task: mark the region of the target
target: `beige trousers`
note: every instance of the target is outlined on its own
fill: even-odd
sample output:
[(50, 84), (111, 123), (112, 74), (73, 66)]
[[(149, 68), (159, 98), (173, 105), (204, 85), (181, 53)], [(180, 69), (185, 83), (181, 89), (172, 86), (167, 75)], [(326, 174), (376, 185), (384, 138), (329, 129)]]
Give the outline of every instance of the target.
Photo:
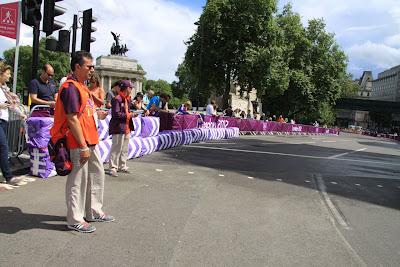
[(130, 135), (120, 134), (113, 134), (112, 137), (112, 143), (110, 155), (109, 165), (109, 169), (114, 171), (128, 169), (127, 165), (126, 165), (128, 154), (128, 149), (129, 139)]
[(74, 149), (70, 150), (71, 160), (73, 164), (73, 168), (71, 172), (67, 177), (66, 190), (67, 218), (67, 223), (71, 225), (80, 223), (84, 221), (84, 215), (87, 218), (92, 218), (95, 216), (103, 214), (102, 208), (103, 204), (104, 185), (105, 175), (103, 166), (99, 150), (97, 146), (90, 147), (91, 153), (89, 160), (83, 165), (80, 164), (80, 149)]

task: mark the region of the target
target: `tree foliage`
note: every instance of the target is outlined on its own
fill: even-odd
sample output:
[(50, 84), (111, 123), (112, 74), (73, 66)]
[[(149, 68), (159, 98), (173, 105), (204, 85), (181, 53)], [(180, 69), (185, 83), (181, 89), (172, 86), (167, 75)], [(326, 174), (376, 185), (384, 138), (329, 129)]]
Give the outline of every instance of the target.
[(281, 12), (277, 13), (277, 0), (256, 0), (252, 1), (238, 0), (211, 0), (207, 3), (199, 20), (197, 30), (187, 43), (187, 49), (184, 61), (178, 68), (178, 85), (187, 84), (182, 87), (189, 91), (190, 98), (194, 100), (199, 87), (202, 100), (209, 98), (213, 94), (224, 96), (224, 107), (226, 105), (232, 83), (238, 84), (243, 91), (249, 91), (255, 88), (263, 103), (264, 110), (269, 113), (282, 114), (304, 122), (308, 122), (318, 120), (323, 123), (334, 123), (333, 107), (337, 98), (353, 93), (356, 88), (349, 75), (346, 71), (347, 65), (347, 58), (336, 42), (333, 34), (327, 32), (323, 19), (311, 19), (306, 26), (302, 25), (300, 14), (293, 12), (291, 5), (286, 5)]
[[(45, 49), (45, 38), (40, 40), (39, 47), (39, 72), (44, 64), (48, 63), (52, 65), (54, 69), (54, 75), (53, 79), (58, 83), (62, 77), (66, 75), (70, 68), (70, 58), (68, 53), (59, 52), (55, 52), (49, 51)], [(27, 86), (31, 78), (32, 54), (32, 46), (20, 46), (19, 55), (19, 59), (17, 81), (17, 91), (22, 92)], [(4, 57), (8, 64), (14, 67), (14, 60), (15, 48), (11, 48), (11, 49), (4, 51)]]
[(156, 94), (165, 93), (171, 96), (173, 95), (172, 92), (171, 83), (170, 85), (167, 81), (159, 79), (160, 80), (147, 80), (144, 86), (145, 86), (146, 91), (150, 90), (150, 89), (154, 91)]

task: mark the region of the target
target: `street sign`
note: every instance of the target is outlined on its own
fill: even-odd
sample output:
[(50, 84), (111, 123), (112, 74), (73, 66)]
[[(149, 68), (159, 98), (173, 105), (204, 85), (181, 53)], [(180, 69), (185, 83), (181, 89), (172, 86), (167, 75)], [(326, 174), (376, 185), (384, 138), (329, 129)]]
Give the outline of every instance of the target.
[(19, 10), (19, 2), (15, 2), (13, 3), (1, 4), (0, 7), (0, 36), (3, 36), (14, 39), (17, 39), (17, 36), (19, 24), (18, 14), (19, 14), (18, 8)]

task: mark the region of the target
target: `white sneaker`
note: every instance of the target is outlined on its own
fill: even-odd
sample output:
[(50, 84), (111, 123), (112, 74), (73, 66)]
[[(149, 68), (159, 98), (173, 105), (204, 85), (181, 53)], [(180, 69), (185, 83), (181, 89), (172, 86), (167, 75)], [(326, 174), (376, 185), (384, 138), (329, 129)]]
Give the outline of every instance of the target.
[(5, 190), (10, 190), (14, 189), (14, 187), (8, 184), (5, 184), (1, 183), (0, 186), (0, 188), (7, 189)]
[(110, 176), (114, 177), (118, 177), (117, 171), (115, 170), (110, 170), (109, 173)]
[(23, 177), (22, 180), (22, 181), (27, 182), (32, 182), (36, 181), (36, 179), (31, 177), (25, 176), (20, 176)]
[(14, 177), (10, 179), (7, 183), (9, 185), (14, 186), (18, 186), (25, 185), (28, 183), (22, 180), (24, 179), (20, 179), (19, 177)]

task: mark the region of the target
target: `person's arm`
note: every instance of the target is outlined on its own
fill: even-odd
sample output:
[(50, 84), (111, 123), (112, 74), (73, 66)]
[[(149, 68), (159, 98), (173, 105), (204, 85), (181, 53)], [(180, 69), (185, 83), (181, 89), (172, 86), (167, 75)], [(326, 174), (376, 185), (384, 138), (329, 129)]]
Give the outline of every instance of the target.
[(94, 94), (92, 94), (93, 98), (94, 101), (96, 105), (101, 107), (102, 106), (104, 105), (104, 100), (102, 99), (104, 99), (101, 94), (100, 92), (100, 97), (98, 97)]
[(77, 141), (79, 145), (81, 153), (80, 154), (80, 162), (83, 166), (88, 160), (90, 156), (90, 151), (88, 147), (84, 138), (82, 129), (79, 121), (78, 114), (76, 113), (70, 113), (72, 114), (67, 114), (67, 121), (69, 129)]
[(37, 94), (30, 93), (29, 95), (31, 99), (31, 102), (35, 104), (42, 105), (48, 105), (53, 108), (55, 107), (55, 101), (48, 101), (40, 99), (37, 96)]

